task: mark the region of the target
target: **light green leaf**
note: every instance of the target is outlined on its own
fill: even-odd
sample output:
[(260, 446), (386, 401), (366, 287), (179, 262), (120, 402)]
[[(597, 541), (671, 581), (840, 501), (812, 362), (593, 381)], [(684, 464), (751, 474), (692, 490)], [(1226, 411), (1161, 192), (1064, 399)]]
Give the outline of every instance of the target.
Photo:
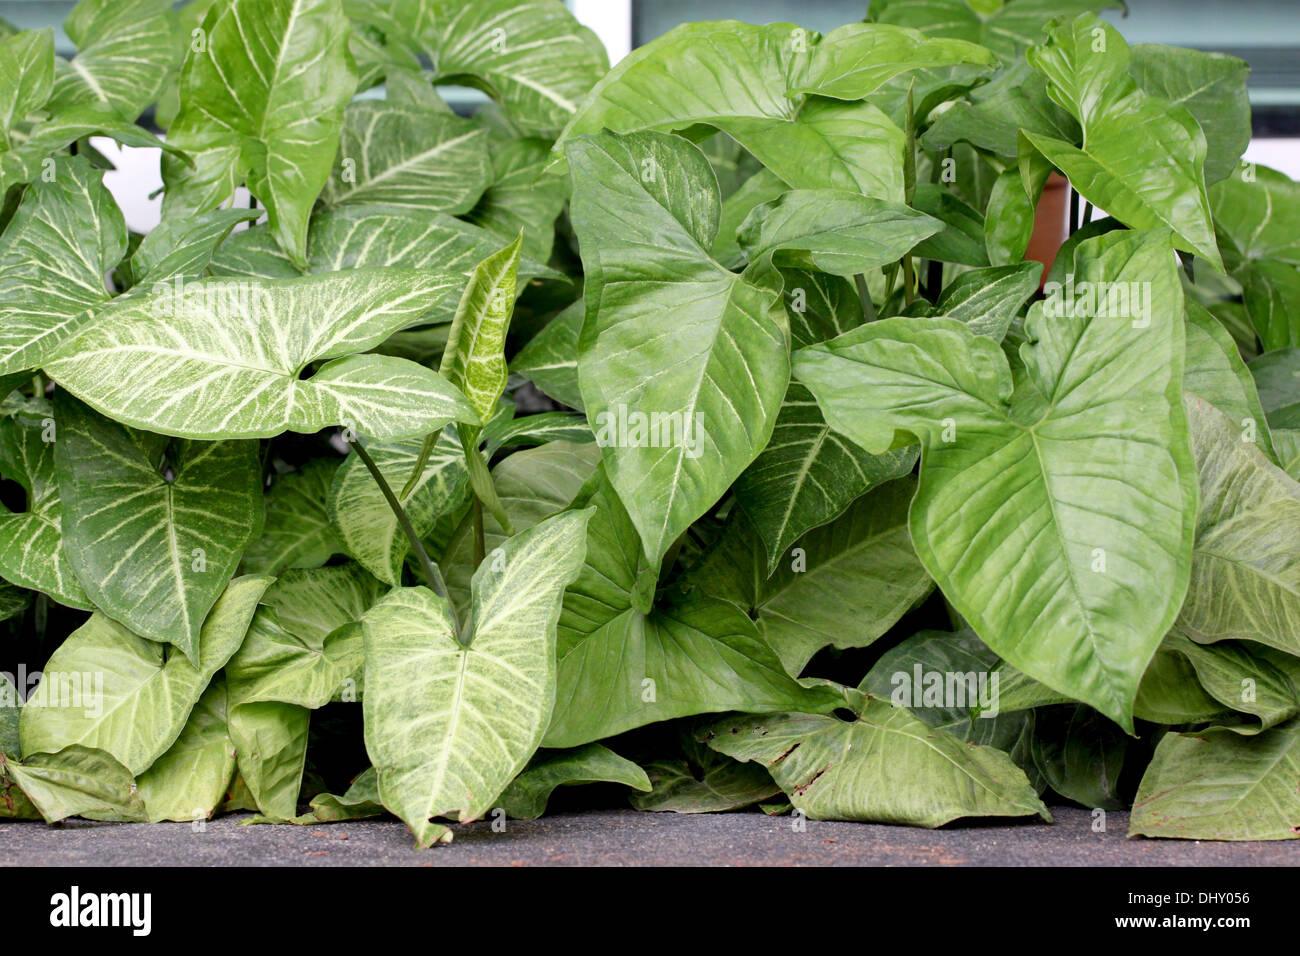
[(1300, 346), (1269, 352), (1250, 362), (1249, 370), (1258, 389), (1260, 402), (1272, 428), (1283, 430), (1300, 428)]
[(207, 689), (192, 710), (183, 730), (173, 745), (139, 778), (138, 785), (149, 822), (173, 821), (192, 822), (210, 818), (225, 796), (236, 769), (235, 748), (230, 738), (227, 723), (226, 687), (218, 677)]
[(946, 316), (964, 321), (972, 333), (1001, 342), (1023, 306), (1038, 290), (1042, 272), (1041, 264), (1030, 260), (1016, 265), (974, 269), (964, 272), (946, 286), (932, 310), (932, 314)]
[(308, 219), (317, 196), (326, 184), (338, 145), (344, 108), (354, 95), (358, 79), (347, 51), (349, 24), (339, 0), (285, 0), (269, 6), (259, 0), (218, 0), (206, 14), (201, 27), (207, 40), (204, 50), (188, 54), (180, 78), (180, 110), (168, 131), (168, 142), (195, 155), (197, 168), (189, 171), (173, 160), (164, 160), (164, 217), (214, 209), (229, 199), (242, 180), (268, 210), (271, 233), (295, 265), (305, 269)]
[(0, 798), (0, 817), (8, 816), (4, 804), (12, 804), (14, 796), (3, 783), (8, 782), (21, 790), (21, 794), (47, 823), (55, 823), (69, 817), (104, 811), (121, 811), (131, 815), (139, 810), (139, 802), (131, 772), (109, 754), (101, 750), (75, 745), (54, 754), (34, 754), (20, 764), (0, 753), (0, 786), (5, 792)]
[(956, 142), (966, 142), (1012, 161), (1018, 156), (1020, 130), (1029, 130), (1069, 142), (1076, 141), (1080, 131), (1077, 121), (1053, 102), (1047, 93), (1046, 81), (1021, 58), (999, 72), (990, 82), (971, 91), (966, 99), (956, 101), (936, 118), (921, 138), (922, 145), (932, 151), (946, 150)]
[(963, 817), (1020, 816), (1040, 815), (1049, 822), (1051, 817), (1020, 769), (1001, 751), (964, 742), (942, 730), (930, 728), (907, 710), (861, 694), (853, 719), (796, 713), (734, 718), (715, 723), (705, 740), (710, 747), (736, 759), (756, 762), (768, 769), (794, 805), (812, 819), (838, 819), (907, 824), (933, 828)]
[(508, 373), (504, 350), (517, 292), (517, 273), (523, 238), (522, 234), (512, 243), (486, 259), (476, 266), (463, 293), (453, 321), (439, 370), (440, 374), (466, 395), (484, 423), (491, 418), (505, 389)]
[(536, 819), (544, 814), (551, 795), (556, 788), (592, 783), (610, 783), (621, 784), (638, 791), (650, 791), (651, 783), (644, 771), (636, 764), (620, 756), (602, 745), (593, 743), (574, 750), (549, 752), (537, 755), (523, 772), (513, 780), (498, 801), (510, 819)]
[(559, 669), (556, 712), (544, 741), (547, 747), (574, 747), (644, 725), (673, 718), (729, 710), (759, 712), (795, 707), (815, 710), (835, 706), (838, 696), (817, 688), (806, 689), (790, 678), (748, 614), (729, 602), (698, 594), (670, 603), (654, 604), (657, 566), (648, 565), (638, 545), (628, 513), (606, 479), (594, 487), (589, 500), (574, 503), (598, 507), (589, 527), (586, 564), (566, 594), (558, 639)]
[(145, 291), (151, 283), (168, 282), (179, 276), (187, 280), (204, 276), (213, 254), (235, 225), (257, 218), (261, 214), (255, 210), (233, 209), (218, 209), (163, 221), (146, 236), (129, 260), (130, 275), (134, 287)]
[[(401, 569), (411, 546), (372, 476), (358, 456), (350, 456), (336, 471), (328, 498), (329, 515), (344, 547), (367, 570), (392, 587), (401, 583)], [(423, 537), (431, 533), (440, 518), (457, 513), (468, 499), (468, 475), (461, 443), (452, 429), (443, 429), (418, 480), (401, 503), (417, 533)], [(399, 489), (411, 474), (422, 451), (423, 438), (414, 438), (398, 443), (365, 447), (392, 489)]]
[(288, 822), (296, 817), (305, 767), (311, 711), (303, 706), (278, 702), (261, 702), (231, 706), (229, 713), (229, 731), (237, 752), (238, 780), (242, 780), (252, 806), (272, 822)]
[(466, 219), (497, 235), (503, 241), (510, 241), (522, 231), (524, 235), (523, 253), (540, 263), (550, 260), (555, 234), (555, 224), (569, 196), (569, 185), (566, 177), (555, 171), (547, 171), (551, 158), (549, 140), (508, 136), (490, 127), (493, 174), (492, 182)]
[(0, 237), (0, 375), (40, 367), (89, 317), (91, 310), (109, 301), (103, 277), (117, 265), (127, 250), (127, 231), (122, 215), (102, 181), (103, 172), (92, 168), (84, 158), (65, 157), (55, 161), (52, 181), (40, 181), (25, 192), (21, 205)]
[(1187, 109), (1144, 93), (1129, 75), (1130, 50), (1119, 31), (1091, 14), (1052, 28), (1050, 43), (1028, 51), (1029, 63), (1048, 79), (1048, 92), (1057, 103), (1072, 113), (1083, 127), (1082, 146), (1027, 130), (1026, 139), (1066, 176), (1085, 198), (1134, 229), (1172, 229), (1176, 248), (1196, 254), (1221, 271), (1222, 263), (1214, 234), (1203, 169), (1207, 149), (1205, 135)]
[(21, 706), (22, 702), (17, 688), (9, 674), (0, 673), (0, 753), (8, 754), (15, 757), (21, 754), (19, 738), (19, 727)]
[(1164, 735), (1143, 778), (1134, 802), (1129, 835), (1204, 840), (1269, 840), (1296, 839), (1300, 834), (1300, 797), (1294, 783), (1300, 775), (1300, 720), (1295, 720), (1246, 739), (1228, 730), (1210, 730), (1188, 735), (1171, 733)]
[[(763, 636), (780, 657), (788, 673), (797, 676), (815, 653), (825, 647), (864, 647), (876, 640), (931, 591), (934, 585), (911, 546), (907, 524), (909, 507), (916, 485), (910, 478), (890, 481), (854, 502), (828, 523), (806, 533), (771, 563), (743, 524), (735, 523), (692, 578), (705, 592), (740, 605), (758, 622)], [(915, 450), (909, 448), (883, 457), (900, 462), (897, 472), (908, 472), (915, 463)]]
[[(569, 143), (569, 158), (575, 180), (584, 184), (573, 196), (572, 215), (585, 260), (587, 317), (580, 342), (579, 371), (585, 409), (601, 446), (609, 476), (629, 510), (652, 564), (657, 564), (673, 541), (719, 498), (768, 442), (789, 380), (787, 319), (770, 276), (735, 276), (709, 257), (718, 224), (719, 200), (714, 176), (703, 153), (682, 139), (654, 132), (617, 137), (607, 133)], [(647, 163), (656, 171), (650, 182), (641, 175)]]
[(862, 102), (848, 103), (796, 93), (817, 46), (830, 40), (788, 22), (758, 26), (732, 21), (686, 23), (630, 53), (599, 83), (560, 137), (559, 145), (605, 128), (615, 133), (679, 130), (703, 123), (727, 133), (785, 183), (796, 189), (841, 189), (896, 202), (903, 201), (903, 131), (878, 108)]
[(457, 627), (451, 605), (424, 588), (395, 589), (364, 616), (366, 672), (365, 727), (367, 749), (377, 769), (383, 804), (411, 827), (421, 847), (446, 838), (446, 829), (430, 819), (453, 815), (463, 823), (485, 814), (535, 751), (550, 719), (555, 693), (554, 635), (564, 589), (581, 567), (589, 511), (567, 513), (544, 522), (506, 541), (500, 570), (486, 560), (474, 576), (471, 625), (465, 645), (457, 640)]
[(630, 795), (631, 804), (638, 810), (663, 812), (694, 813), (724, 812), (742, 809), (782, 793), (767, 770), (757, 764), (737, 761), (704, 747), (700, 747), (701, 753), (693, 755), (699, 764), (683, 759), (665, 759), (653, 761), (644, 767), (652, 786), (649, 793)]
[(322, 199), (328, 204), (381, 203), (397, 208), (436, 209), (454, 215), (469, 212), (487, 187), (491, 173), (487, 144), (488, 132), (481, 124), (440, 111), (382, 101), (364, 100), (351, 103), (345, 111), (340, 151)]
[(415, 0), (416, 10), (405, 10), (397, 22), (407, 38), (431, 58), (437, 82), (474, 86), (490, 95), (505, 108), (514, 123), (531, 135), (552, 135), (567, 122), (592, 86), (608, 69), (608, 60), (602, 42), (561, 4), (550, 0), (477, 0), (472, 5), (453, 0)]
[(1248, 639), (1294, 654), (1300, 653), (1300, 556), (1295, 543), (1300, 540), (1300, 485), (1267, 459), (1255, 444), (1245, 441), (1241, 430), (1205, 402), (1189, 397), (1187, 407), (1192, 447), (1200, 478), (1200, 508), (1189, 592), (1178, 621), (1179, 628), (1194, 640), (1206, 644), (1228, 639)]
[(287, 568), (312, 568), (322, 566), (331, 556), (344, 552), (345, 544), (331, 523), (327, 501), (340, 461), (327, 459), (313, 459), (304, 464), (300, 471), (278, 475), (265, 498), (265, 521), (262, 533), (244, 552), (241, 566), (249, 573), (276, 574)]
[(1045, 26), (1056, 17), (1068, 18), (1082, 12), (1099, 12), (1104, 9), (1125, 7), (1121, 0), (1013, 0), (1003, 3), (992, 0), (874, 0), (870, 5), (872, 17), (881, 22), (920, 29), (930, 36), (955, 38), (984, 45), (1006, 61), (1013, 60), (1023, 47), (1042, 41)]
[(131, 430), (94, 413), (61, 391), (54, 402), (59, 437), (54, 449), (63, 513), (65, 555), (95, 606), (143, 638), (173, 644), (193, 662), (199, 659), (198, 639), (204, 619), (234, 574), (245, 548), (260, 534), (263, 520), (262, 479), (255, 442), (171, 442), (159, 436)]
[(1243, 361), (1231, 335), (1216, 318), (1193, 300), (1187, 299), (1185, 392), (1203, 399), (1224, 413), (1241, 430), (1242, 440), (1253, 440), (1270, 460), (1277, 461), (1272, 445), (1269, 427), (1252, 372)]
[(919, 243), (944, 227), (941, 222), (899, 203), (887, 202), (840, 190), (793, 190), (772, 201), (756, 207), (738, 229), (737, 240), (751, 262), (771, 254), (778, 266), (813, 269), (850, 278), (899, 259)]
[(387, 812), (380, 801), (377, 772), (371, 767), (357, 777), (342, 796), (330, 794), (319, 794), (312, 799), (309, 819), (300, 822), (320, 821), (327, 822), (361, 819), (383, 815)]
[(49, 111), (57, 113), (72, 105), (101, 104), (126, 121), (135, 121), (146, 108), (155, 102), (168, 72), (178, 58), (174, 16), (166, 0), (80, 0), (63, 23), (66, 34), (77, 47), (77, 54), (70, 62), (58, 61)]
[(76, 744), (102, 749), (117, 758), (134, 774), (141, 774), (176, 741), (198, 699), (214, 675), (239, 647), (258, 602), (273, 579), (250, 576), (233, 580), (211, 612), (200, 637), (200, 657), (197, 666), (178, 653), (169, 653), (166, 646), (141, 638), (101, 614), (94, 615), (56, 650), (45, 667), (45, 680), (23, 708), (20, 729), (23, 753), (55, 752)]
[[(796, 375), (814, 392), (831, 426), (875, 453), (890, 448), (897, 430), (919, 437), (924, 450), (920, 485), (909, 522), (917, 554), (959, 612), (1000, 656), (1050, 687), (1093, 706), (1130, 730), (1132, 705), (1142, 673), (1182, 603), (1190, 570), (1197, 487), (1181, 399), (1184, 356), (1182, 296), (1167, 235), (1126, 231), (1088, 240), (1075, 251), (1076, 291), (1094, 290), (1094, 302), (1053, 298), (1032, 307), (1015, 376), (998, 346), (954, 319), (899, 318), (873, 323), (795, 356)], [(1100, 288), (1142, 289), (1148, 307), (1096, 308), (1097, 282), (1121, 283)]]
[(988, 49), (962, 40), (931, 38), (917, 30), (881, 23), (854, 23), (835, 29), (815, 45), (805, 73), (789, 92), (820, 95), (843, 100), (862, 99), (896, 76), (916, 70), (969, 64), (992, 67), (997, 65), (997, 59)]
[(585, 300), (579, 299), (550, 321), (510, 362), (510, 371), (527, 379), (556, 401), (581, 411), (583, 407), (578, 375), (578, 351), (579, 339), (586, 312)]
[(93, 607), (62, 547), (63, 504), (60, 497), (55, 464), (56, 425), (51, 406), (45, 399), (31, 399), (15, 403), (11, 398), (0, 410), (0, 475), (21, 485), (26, 493), (26, 511), (10, 512), (0, 504), (0, 576), (20, 586), (44, 592), (60, 603), (88, 611)]
[(1250, 67), (1245, 61), (1225, 54), (1156, 44), (1140, 44), (1133, 47), (1129, 71), (1144, 93), (1178, 106), (1185, 106), (1204, 132), (1208, 148), (1204, 169), (1207, 185), (1227, 178), (1237, 166), (1251, 139), (1251, 111), (1247, 83)]
[[(462, 395), (436, 373), (399, 358), (353, 354), (375, 347), (393, 332), (417, 320), (456, 284), (454, 277), (396, 269), (368, 269), (294, 279), (243, 282), (212, 278), (186, 284), (178, 294), (170, 285), (110, 307), (45, 366), (51, 377), (96, 409), (132, 427), (193, 439), (270, 437), (289, 430), (311, 433), (336, 424), (381, 441), (435, 431), (449, 420), (477, 423), (477, 417)], [(308, 379), (299, 376), (310, 364), (324, 362)]]
[(29, 114), (43, 107), (50, 97), (54, 71), (53, 29), (23, 31), (0, 40), (0, 141), (8, 145), (8, 133)]

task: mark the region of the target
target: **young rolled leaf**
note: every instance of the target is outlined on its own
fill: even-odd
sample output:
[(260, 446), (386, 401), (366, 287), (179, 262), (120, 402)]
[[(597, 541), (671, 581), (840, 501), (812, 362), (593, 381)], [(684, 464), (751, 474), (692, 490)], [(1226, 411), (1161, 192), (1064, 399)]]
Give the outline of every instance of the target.
[[(1176, 616), (1188, 587), (1197, 493), (1181, 398), (1184, 357), (1183, 300), (1167, 235), (1126, 231), (1081, 243), (1074, 264), (1078, 299), (1051, 298), (1032, 307), (1016, 373), (998, 347), (953, 319), (887, 319), (797, 354), (795, 375), (815, 393), (830, 425), (874, 453), (889, 449), (898, 430), (920, 438), (923, 458), (920, 484), (909, 523), (917, 554), (953, 604), (997, 654), (1059, 692), (1094, 706), (1130, 730), (1133, 702), (1145, 666)], [(1110, 289), (1126, 290), (1127, 303), (1108, 299)]]
[(589, 510), (558, 515), (506, 541), (500, 557), (489, 557), (474, 575), (471, 622), (464, 645), (458, 640), (455, 613), (448, 603), (425, 588), (397, 588), (365, 614), (365, 744), (378, 773), (382, 803), (409, 825), (422, 848), (443, 840), (449, 832), (432, 818), (451, 816), (465, 823), (485, 814), (536, 749), (549, 721), (555, 697), (555, 631), (564, 590), (582, 566)]
[(198, 660), (200, 630), (207, 615), (232, 578), (245, 548), (260, 534), (263, 521), (262, 480), (255, 442), (176, 442), (121, 426), (94, 413), (62, 391), (54, 405), (58, 432), (54, 455), (63, 511), (65, 555), (95, 606), (142, 637), (176, 646), (194, 663)]
[[(358, 269), (320, 276), (241, 282), (213, 278), (157, 288), (147, 295), (113, 304), (45, 366), (51, 377), (94, 408), (125, 424), (167, 435), (203, 439), (269, 437), (288, 431), (312, 432), (341, 424), (368, 438), (383, 440), (428, 433), (453, 420), (477, 424), (478, 418), (464, 397), (440, 375), (406, 360), (362, 353), (380, 344), (389, 334), (414, 322), (457, 285), (454, 277), (400, 269)], [(310, 378), (302, 375), (314, 363), (320, 363)]]
[[(707, 255), (717, 231), (719, 203), (715, 177), (702, 153), (683, 139), (654, 132), (620, 137), (605, 133), (569, 143), (569, 159), (574, 176), (587, 185), (575, 194), (572, 215), (584, 256), (587, 314), (580, 342), (579, 373), (585, 409), (602, 448), (608, 473), (630, 514), (652, 564), (657, 565), (673, 540), (713, 504), (766, 445), (789, 380), (789, 323), (769, 273), (737, 276)], [(629, 424), (633, 415), (645, 420), (638, 432)]]

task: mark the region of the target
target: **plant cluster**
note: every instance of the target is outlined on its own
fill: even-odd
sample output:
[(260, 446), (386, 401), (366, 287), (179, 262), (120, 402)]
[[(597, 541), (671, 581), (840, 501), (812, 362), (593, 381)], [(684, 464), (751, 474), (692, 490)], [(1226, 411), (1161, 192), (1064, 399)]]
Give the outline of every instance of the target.
[[(1097, 811), (1132, 806), (1133, 834), (1212, 839), (1294, 839), (1300, 822), (1300, 185), (1240, 159), (1251, 135), (1244, 62), (1195, 50), (1130, 45), (1099, 14), (1106, 0), (874, 0), (865, 19), (821, 35), (792, 24), (686, 23), (609, 68), (601, 43), (556, 0), (127, 0), (81, 0), (64, 24), (77, 55), (56, 57), (51, 31), (0, 30), (0, 627), (0, 817), (190, 822), (244, 809), (271, 823), (397, 815), (424, 847), (451, 839), (450, 823), (540, 816), (557, 786), (622, 786), (638, 809), (701, 812), (761, 805), (768, 813), (937, 826), (962, 817), (1043, 816), (1048, 791)], [(145, 236), (128, 230), (90, 137), (163, 149), (161, 223)], [(1050, 270), (1025, 258), (1040, 197), (1055, 172), (1088, 204)], [(448, 86), (487, 94), (470, 118), (448, 107)]]

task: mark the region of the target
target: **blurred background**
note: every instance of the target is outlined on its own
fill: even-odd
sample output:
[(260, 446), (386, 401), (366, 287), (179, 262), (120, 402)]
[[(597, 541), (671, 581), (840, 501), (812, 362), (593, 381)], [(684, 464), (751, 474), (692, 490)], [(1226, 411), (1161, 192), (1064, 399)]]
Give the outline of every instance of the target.
[[(1300, 179), (1300, 0), (1128, 0), (1128, 14), (1115, 10), (1104, 15), (1131, 43), (1162, 43), (1230, 54), (1246, 61), (1251, 67), (1249, 86), (1253, 112), (1253, 139), (1245, 158), (1283, 171), (1294, 179)], [(631, 50), (689, 20), (739, 19), (754, 23), (789, 21), (820, 32), (864, 18), (868, 0), (565, 0), (577, 17), (600, 35), (614, 64)], [(161, 187), (157, 150), (122, 148), (105, 139), (94, 143), (119, 166), (105, 178), (134, 230), (147, 231), (157, 222), (159, 203), (148, 197)], [(76, 0), (0, 0), (0, 17), (20, 28), (55, 27), (57, 52), (70, 57), (75, 49), (60, 27)], [(443, 90), (458, 111), (471, 112), (482, 98), (475, 90)]]

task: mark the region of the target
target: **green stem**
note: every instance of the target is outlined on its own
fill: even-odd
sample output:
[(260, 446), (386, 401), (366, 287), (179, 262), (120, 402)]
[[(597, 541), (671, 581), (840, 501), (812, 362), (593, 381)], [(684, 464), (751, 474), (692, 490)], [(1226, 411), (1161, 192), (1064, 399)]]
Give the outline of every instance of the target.
[(902, 261), (904, 281), (904, 294), (905, 304), (909, 306), (912, 304), (915, 298), (915, 278), (912, 258), (910, 254), (905, 254)]
[(353, 448), (375, 481), (398, 522), (419, 562), (424, 577), (430, 589), (439, 597), (449, 600), (447, 589), (438, 567), (431, 561), (420, 538), (378, 467), (359, 442), (353, 442)]
[(483, 505), (477, 496), (473, 496), (472, 511), (474, 542), (474, 567), (477, 568), (481, 566), (486, 556), (486, 549), (484, 523)]
[(855, 274), (855, 283), (859, 294), (864, 315), (867, 322), (875, 321), (876, 317), (875, 307), (870, 294), (866, 278), (864, 274)]

